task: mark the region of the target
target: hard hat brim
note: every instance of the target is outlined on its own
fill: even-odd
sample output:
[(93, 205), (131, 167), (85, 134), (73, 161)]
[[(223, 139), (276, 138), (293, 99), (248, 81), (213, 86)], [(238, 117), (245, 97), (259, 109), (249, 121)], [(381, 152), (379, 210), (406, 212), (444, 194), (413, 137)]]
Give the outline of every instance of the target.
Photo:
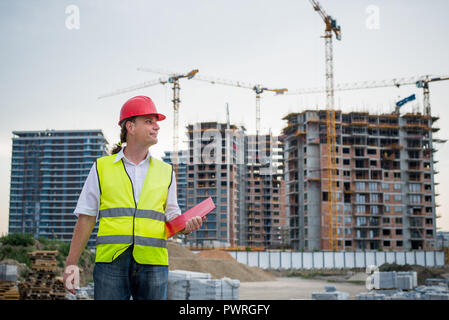
[[(166, 119), (166, 116), (162, 114), (158, 113), (151, 113), (146, 115), (154, 115), (157, 117), (157, 121), (161, 121)], [(123, 122), (124, 121), (129, 118), (134, 117), (132, 116), (129, 117), (124, 119), (118, 122), (118, 124), (120, 127)], [(134, 115), (137, 116), (144, 116), (142, 115)], [(145, 115), (147, 114), (143, 114)]]

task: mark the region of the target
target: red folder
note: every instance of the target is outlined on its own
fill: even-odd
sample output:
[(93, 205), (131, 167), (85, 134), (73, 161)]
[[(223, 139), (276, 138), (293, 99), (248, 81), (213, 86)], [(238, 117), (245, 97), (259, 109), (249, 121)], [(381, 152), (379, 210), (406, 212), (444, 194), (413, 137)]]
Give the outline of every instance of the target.
[(171, 237), (178, 232), (184, 229), (188, 220), (189, 220), (193, 217), (198, 216), (202, 217), (206, 215), (214, 209), (216, 208), (211, 197), (210, 197), (188, 210), (183, 214), (172, 220), (166, 223), (165, 227), (166, 235), (167, 239)]

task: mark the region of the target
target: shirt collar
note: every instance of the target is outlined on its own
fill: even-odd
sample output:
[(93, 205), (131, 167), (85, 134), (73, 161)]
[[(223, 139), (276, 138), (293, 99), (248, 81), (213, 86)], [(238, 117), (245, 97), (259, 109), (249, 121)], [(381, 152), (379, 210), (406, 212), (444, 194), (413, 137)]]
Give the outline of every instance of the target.
[[(124, 154), (124, 148), (122, 148), (117, 154), (115, 159), (114, 162), (115, 163), (123, 159), (124, 159), (128, 162), (132, 164), (135, 164), (128, 160)], [(145, 157), (144, 161), (147, 161), (151, 156), (150, 150), (149, 149), (146, 158)]]

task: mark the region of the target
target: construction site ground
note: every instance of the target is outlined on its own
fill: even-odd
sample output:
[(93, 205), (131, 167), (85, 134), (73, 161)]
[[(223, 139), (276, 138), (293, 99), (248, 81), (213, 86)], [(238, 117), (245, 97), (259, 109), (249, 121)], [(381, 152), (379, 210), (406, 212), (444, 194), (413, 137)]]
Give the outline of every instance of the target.
[(305, 299), (310, 300), (313, 292), (324, 292), (324, 286), (331, 285), (335, 285), (338, 291), (347, 292), (352, 300), (356, 295), (367, 290), (364, 284), (359, 284), (344, 282), (336, 283), (318, 279), (309, 279), (298, 277), (278, 277), (273, 281), (241, 282), (239, 290), (239, 300), (276, 300)]

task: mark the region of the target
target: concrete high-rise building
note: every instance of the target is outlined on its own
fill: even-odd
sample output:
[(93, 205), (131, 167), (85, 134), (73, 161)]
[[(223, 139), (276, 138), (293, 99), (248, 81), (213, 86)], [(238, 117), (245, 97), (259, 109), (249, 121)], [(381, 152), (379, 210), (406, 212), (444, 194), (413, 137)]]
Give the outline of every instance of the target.
[(187, 208), (191, 207), (210, 196), (216, 205), (216, 209), (209, 214), (205, 226), (188, 237), (188, 241), (196, 245), (203, 244), (223, 245), (268, 248), (274, 248), (285, 247), (287, 241), (284, 230), (286, 222), (284, 194), (285, 188), (283, 181), (283, 161), (282, 142), (271, 135), (260, 136), (258, 142), (260, 150), (256, 149), (256, 137), (246, 135), (245, 128), (231, 125), (227, 131), (227, 124), (215, 122), (204, 122), (187, 126), (187, 132), (189, 143), (187, 173)]
[[(344, 113), (335, 111), (336, 140), (336, 162), (335, 166), (336, 188), (336, 214), (338, 249), (343, 250), (385, 250), (434, 249), (436, 229), (435, 178), (433, 151), (433, 143), (438, 141), (432, 138), (432, 133), (437, 130), (433, 125), (437, 118), (419, 114), (386, 114), (376, 115), (363, 112)], [(294, 249), (316, 250), (329, 250), (329, 208), (328, 157), (326, 119), (326, 110), (314, 111), (307, 110), (300, 113), (293, 113), (286, 116), (287, 125), (284, 129), (285, 171), (287, 202), (287, 214), (289, 218), (291, 243)]]
[(239, 150), (244, 150), (244, 130), (233, 125), (229, 129), (229, 139), (226, 139), (226, 132), (227, 124), (214, 122), (205, 122), (187, 126), (187, 134), (189, 143), (188, 152), (187, 177), (187, 207), (190, 208), (211, 196), (217, 208), (207, 215), (209, 216), (201, 229), (193, 233), (187, 237), (189, 242), (195, 245), (235, 246), (240, 243), (243, 225), (244, 205), (244, 159), (239, 157)]
[[(96, 158), (106, 155), (106, 148), (107, 142), (101, 130), (46, 130), (42, 131), (13, 131), (9, 217), (9, 233), (30, 233), (37, 237), (41, 237), (70, 242), (72, 237), (74, 227), (77, 219), (73, 212), (76, 206), (78, 198), (91, 167)], [(96, 226), (89, 241), (88, 245), (93, 247), (97, 230)]]
[(246, 138), (247, 143), (246, 158), (246, 177), (245, 181), (246, 187), (245, 234), (242, 245), (249, 247), (268, 248), (279, 248), (288, 246), (288, 239), (285, 234), (284, 229), (287, 224), (285, 211), (285, 187), (283, 169), (283, 144), (278, 138), (269, 134), (264, 135), (248, 135)]

